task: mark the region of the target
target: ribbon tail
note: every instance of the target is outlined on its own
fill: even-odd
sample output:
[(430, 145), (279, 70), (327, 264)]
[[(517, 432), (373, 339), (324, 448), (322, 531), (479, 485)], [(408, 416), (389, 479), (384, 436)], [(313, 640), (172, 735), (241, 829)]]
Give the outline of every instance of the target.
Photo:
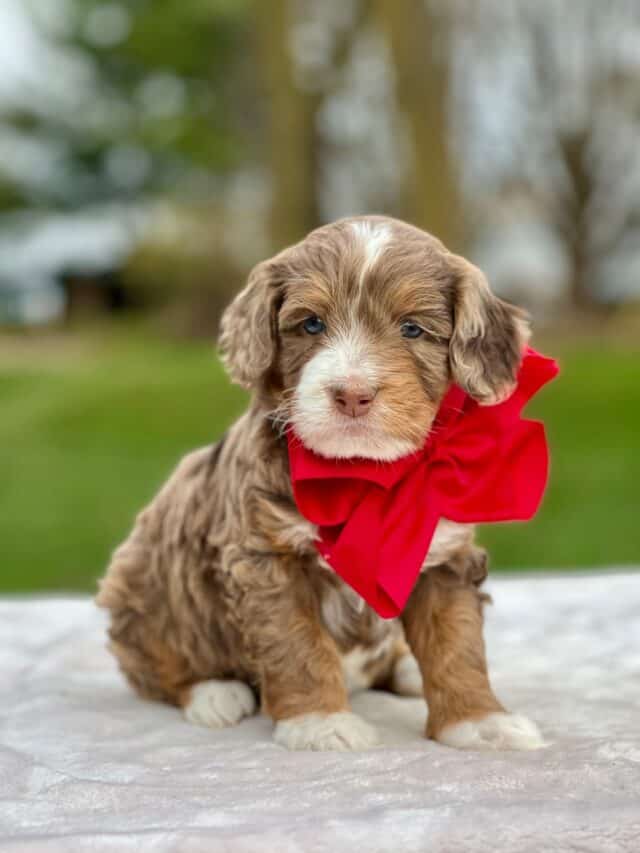
[[(376, 588), (377, 601), (393, 616), (399, 616), (404, 609), (424, 564), (440, 517), (440, 512), (434, 495), (425, 488), (420, 500), (424, 507), (424, 513), (397, 511), (387, 520), (391, 529), (383, 539), (379, 560)], [(375, 607), (381, 615), (390, 618)]]

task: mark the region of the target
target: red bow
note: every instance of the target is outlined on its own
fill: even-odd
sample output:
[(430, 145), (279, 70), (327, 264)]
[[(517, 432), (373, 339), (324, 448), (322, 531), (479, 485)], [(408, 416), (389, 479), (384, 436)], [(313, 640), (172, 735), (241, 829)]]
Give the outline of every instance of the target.
[(464, 523), (528, 520), (535, 514), (547, 483), (548, 453), (543, 424), (521, 419), (520, 412), (527, 401), (559, 372), (556, 362), (528, 348), (522, 362), (515, 391), (506, 401), (492, 406), (481, 406), (455, 385), (446, 394), (423, 449), (391, 463), (364, 459), (327, 459), (304, 447), (295, 434), (287, 434), (293, 494), (300, 513), (319, 528), (318, 550), (340, 577), (358, 592), (378, 614), (387, 619), (401, 614), (428, 552), (439, 518)]

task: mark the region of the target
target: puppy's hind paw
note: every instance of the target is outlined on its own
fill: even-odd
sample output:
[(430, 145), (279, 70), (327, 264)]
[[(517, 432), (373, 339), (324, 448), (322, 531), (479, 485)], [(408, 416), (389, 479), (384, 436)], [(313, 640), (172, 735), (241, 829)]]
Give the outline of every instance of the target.
[(210, 680), (195, 684), (190, 690), (184, 708), (185, 718), (192, 723), (213, 728), (221, 728), (237, 724), (241, 719), (254, 713), (256, 706), (254, 694), (248, 685), (242, 682), (234, 680)]
[(406, 654), (397, 660), (394, 665), (391, 681), (391, 689), (396, 695), (411, 697), (419, 697), (423, 696), (423, 683), (421, 674), (416, 659), (410, 654)]
[(274, 740), (279, 744), (293, 750), (339, 751), (365, 750), (379, 745), (378, 733), (369, 723), (353, 713), (345, 711), (330, 714), (312, 713), (277, 722), (274, 732)]
[(503, 712), (493, 712), (481, 719), (464, 721), (445, 727), (435, 738), (441, 743), (459, 749), (498, 750), (534, 750), (546, 746), (538, 727), (525, 716)]

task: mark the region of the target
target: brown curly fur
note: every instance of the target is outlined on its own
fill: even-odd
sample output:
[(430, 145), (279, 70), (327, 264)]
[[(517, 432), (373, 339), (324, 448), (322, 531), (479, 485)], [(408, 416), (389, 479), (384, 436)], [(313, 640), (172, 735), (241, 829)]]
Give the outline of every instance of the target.
[[(318, 312), (340, 325), (356, 314), (384, 356), (385, 429), (409, 441), (421, 442), (451, 378), (483, 402), (499, 399), (513, 380), (526, 334), (521, 313), (492, 296), (480, 271), (448, 251), (432, 236), (394, 220), (371, 217), (359, 221), (387, 227), (393, 238), (371, 271), (363, 292), (363, 259), (349, 219), (327, 226), (257, 267), (223, 317), (220, 339), (222, 355), (233, 379), (253, 391), (250, 407), (218, 444), (193, 452), (182, 461), (155, 499), (138, 517), (130, 537), (116, 550), (96, 600), (111, 612), (110, 644), (128, 680), (143, 696), (184, 706), (194, 685), (206, 679), (240, 679), (261, 694), (263, 710), (277, 721), (306, 713), (342, 711), (350, 707), (340, 657), (355, 648), (376, 649), (368, 666), (370, 684), (389, 684), (395, 660), (408, 652), (400, 622), (379, 619), (322, 563), (313, 544), (314, 530), (297, 512), (292, 497), (285, 444), (278, 422), (291, 418), (291, 392), (320, 342), (300, 333), (303, 317)], [(473, 529), (451, 524), (440, 530), (402, 620), (411, 649), (418, 659), (430, 708), (429, 737), (447, 724), (500, 708), (488, 683), (483, 645), (480, 584), (486, 574), (484, 552), (472, 545)], [(411, 353), (397, 337), (397, 319), (409, 311), (428, 323), (429, 335)]]

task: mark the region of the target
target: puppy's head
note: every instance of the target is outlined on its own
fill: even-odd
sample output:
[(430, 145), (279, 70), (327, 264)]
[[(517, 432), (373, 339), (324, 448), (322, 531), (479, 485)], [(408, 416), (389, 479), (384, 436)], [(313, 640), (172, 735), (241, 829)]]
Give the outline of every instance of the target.
[(493, 296), (481, 271), (459, 256), (449, 253), (437, 239), (405, 223), (382, 217), (363, 217), (340, 221), (313, 231), (306, 239), (253, 269), (247, 285), (222, 316), (220, 349), (233, 380), (273, 398), (276, 418), (292, 427), (308, 448), (328, 457), (363, 457), (389, 461), (421, 448), (448, 385), (452, 380), (483, 405), (506, 399), (513, 388), (527, 334), (524, 313)]

